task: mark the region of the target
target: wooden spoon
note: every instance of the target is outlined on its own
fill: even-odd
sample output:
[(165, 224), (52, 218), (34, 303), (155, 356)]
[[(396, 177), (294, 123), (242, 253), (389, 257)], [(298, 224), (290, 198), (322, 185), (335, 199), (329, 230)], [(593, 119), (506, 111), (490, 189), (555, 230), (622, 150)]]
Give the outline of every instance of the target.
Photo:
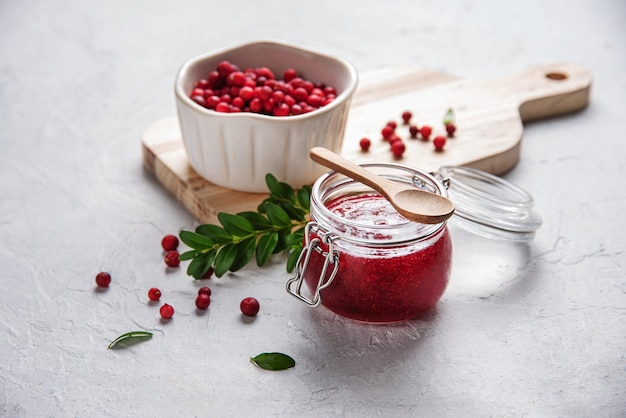
[(409, 220), (425, 224), (435, 224), (443, 222), (449, 218), (454, 212), (454, 205), (450, 200), (442, 196), (419, 189), (409, 185), (398, 183), (380, 176), (350, 161), (327, 149), (320, 147), (310, 149), (310, 158), (319, 163), (366, 185), (372, 188), (386, 198), (399, 213)]

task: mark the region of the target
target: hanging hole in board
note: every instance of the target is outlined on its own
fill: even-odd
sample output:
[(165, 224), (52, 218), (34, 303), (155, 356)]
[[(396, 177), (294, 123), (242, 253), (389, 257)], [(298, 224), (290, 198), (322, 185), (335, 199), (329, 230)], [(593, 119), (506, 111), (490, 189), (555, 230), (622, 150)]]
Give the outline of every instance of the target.
[(545, 77), (551, 80), (562, 81), (562, 80), (566, 80), (568, 77), (568, 75), (563, 73), (555, 72), (551, 72), (546, 74), (545, 73)]

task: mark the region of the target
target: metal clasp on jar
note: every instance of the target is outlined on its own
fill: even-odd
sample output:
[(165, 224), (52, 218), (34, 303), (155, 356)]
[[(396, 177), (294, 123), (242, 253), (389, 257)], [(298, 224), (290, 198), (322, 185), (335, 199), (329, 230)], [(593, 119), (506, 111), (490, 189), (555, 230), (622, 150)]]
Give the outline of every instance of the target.
[[(331, 284), (338, 270), (339, 264), (339, 254), (334, 248), (334, 240), (338, 238), (318, 225), (316, 222), (312, 221), (307, 224), (305, 228), (305, 241), (303, 249), (296, 264), (296, 272), (294, 277), (287, 281), (286, 287), (288, 292), (302, 301), (313, 307), (319, 306), (321, 302), (321, 297), (320, 292)], [(302, 287), (304, 279), (309, 263), (312, 251), (315, 251), (324, 257), (324, 263), (316, 286), (310, 298), (302, 293)], [(327, 251), (322, 250), (321, 243), (324, 243), (327, 247)], [(330, 264), (334, 265), (330, 274), (327, 276)], [(311, 234), (317, 234), (315, 238), (311, 239)]]

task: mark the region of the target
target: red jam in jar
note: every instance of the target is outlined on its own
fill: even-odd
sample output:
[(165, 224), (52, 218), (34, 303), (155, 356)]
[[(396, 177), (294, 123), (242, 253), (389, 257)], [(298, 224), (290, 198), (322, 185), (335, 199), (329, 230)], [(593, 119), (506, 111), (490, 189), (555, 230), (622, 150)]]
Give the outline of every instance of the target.
[[(288, 291), (313, 306), (322, 305), (341, 316), (367, 322), (395, 322), (413, 318), (433, 307), (442, 296), (448, 284), (452, 255), (452, 243), (446, 224), (426, 225), (408, 221), (398, 213), (382, 196), (363, 185), (336, 173), (332, 172), (318, 179), (313, 188), (311, 207), (311, 221), (307, 226), (304, 251), (297, 265), (296, 277), (288, 282)], [(438, 180), (426, 173), (396, 164), (370, 164), (363, 165), (393, 180), (415, 185), (432, 192), (446, 195), (446, 189)], [(306, 283), (311, 296), (303, 296), (301, 288), (302, 282)]]

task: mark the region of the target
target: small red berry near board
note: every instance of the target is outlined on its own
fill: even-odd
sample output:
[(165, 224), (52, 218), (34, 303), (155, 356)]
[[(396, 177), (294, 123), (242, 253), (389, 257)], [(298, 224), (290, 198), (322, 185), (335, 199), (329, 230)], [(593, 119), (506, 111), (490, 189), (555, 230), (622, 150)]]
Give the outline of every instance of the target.
[(197, 308), (201, 310), (205, 310), (209, 307), (210, 303), (210, 296), (204, 293), (197, 295), (197, 297), (195, 303)]
[(396, 140), (391, 146), (391, 150), (394, 157), (398, 159), (402, 157), (406, 149), (406, 148), (405, 144), (400, 140)]
[(179, 253), (176, 251), (168, 251), (165, 255), (164, 260), (167, 266), (170, 267), (178, 267), (180, 263), (179, 257)]
[(201, 287), (198, 291), (198, 295), (203, 294), (207, 294), (205, 295), (211, 296), (212, 292), (210, 288), (208, 287)]
[(246, 297), (241, 301), (240, 305), (240, 309), (242, 313), (246, 316), (256, 316), (260, 309), (260, 305), (257, 299), (250, 297)]
[(409, 131), (410, 137), (414, 139), (418, 137), (419, 129), (417, 126), (418, 125), (410, 125), (409, 127)]
[(160, 307), (160, 314), (163, 319), (170, 319), (173, 317), (174, 313), (174, 308), (170, 305), (166, 303)]
[(162, 294), (160, 290), (157, 288), (150, 288), (148, 292), (148, 296), (151, 301), (156, 301), (160, 300)]
[(450, 123), (446, 125), (445, 126), (448, 137), (453, 138), (456, 130), (456, 126), (454, 124)]
[(410, 123), (412, 117), (412, 113), (409, 111), (404, 111), (402, 114), (402, 119), (404, 123), (405, 124), (409, 124), (409, 121)]
[(162, 247), (165, 251), (169, 251), (176, 250), (179, 244), (179, 241), (177, 237), (173, 235), (167, 235), (165, 236), (164, 236), (161, 242)]
[(110, 285), (111, 281), (111, 277), (109, 273), (107, 272), (101, 272), (97, 274), (95, 279), (97, 286), (102, 288), (106, 288)]

